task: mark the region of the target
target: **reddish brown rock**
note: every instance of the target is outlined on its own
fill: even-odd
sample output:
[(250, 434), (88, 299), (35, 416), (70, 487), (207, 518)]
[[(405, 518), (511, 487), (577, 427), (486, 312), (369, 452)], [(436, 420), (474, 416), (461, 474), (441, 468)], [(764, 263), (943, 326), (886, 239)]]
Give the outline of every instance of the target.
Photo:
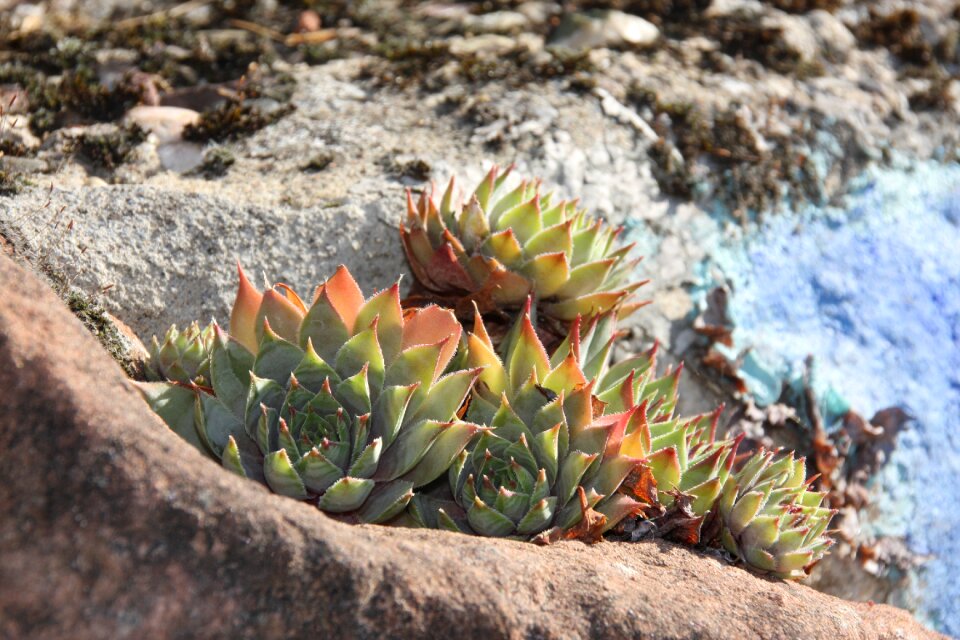
[(228, 474), (173, 435), (147, 408), (114, 364), (51, 292), (5, 257), (0, 257), (0, 378), (4, 400), (0, 420), (0, 638), (291, 638), (686, 638), (937, 638), (897, 608), (849, 603), (795, 584), (766, 580), (698, 553), (665, 543), (537, 546), (444, 533), (342, 525), (310, 507), (271, 494), (253, 483)]

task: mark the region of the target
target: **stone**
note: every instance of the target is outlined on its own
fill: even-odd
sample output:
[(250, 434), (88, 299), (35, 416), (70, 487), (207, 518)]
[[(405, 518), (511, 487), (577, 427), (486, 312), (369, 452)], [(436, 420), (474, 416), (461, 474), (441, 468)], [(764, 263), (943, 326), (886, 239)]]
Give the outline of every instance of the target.
[(527, 18), (532, 24), (542, 24), (548, 21), (552, 16), (557, 15), (562, 12), (562, 7), (558, 3), (533, 0), (520, 3), (516, 10)]
[(846, 602), (800, 585), (764, 579), (709, 556), (663, 542), (582, 544), (568, 541), (547, 547), (443, 532), (343, 525), (312, 507), (271, 493), (218, 467), (171, 432), (148, 409), (117, 366), (44, 285), (4, 255), (0, 258), (0, 362), (0, 384), (5, 390), (5, 409), (0, 415), (0, 442), (7, 461), (0, 469), (0, 636), (21, 638), (192, 637), (485, 638), (622, 638), (626, 637), (717, 638), (938, 638), (902, 611), (886, 606)]
[(805, 16), (813, 30), (821, 48), (831, 60), (842, 62), (847, 60), (850, 53), (856, 45), (856, 38), (840, 19), (827, 11), (818, 9), (811, 12)]
[(660, 31), (655, 25), (640, 17), (614, 10), (566, 14), (549, 44), (555, 46), (578, 50), (616, 47), (649, 48), (660, 39)]
[(455, 55), (460, 56), (475, 54), (495, 54), (509, 51), (515, 47), (515, 39), (505, 36), (490, 33), (481, 35), (462, 38), (452, 38), (450, 42), (450, 52)]
[(157, 153), (163, 167), (168, 170), (183, 173), (193, 170), (203, 163), (203, 146), (197, 143), (188, 141), (175, 141), (157, 145)]
[(509, 34), (523, 29), (529, 24), (530, 20), (525, 14), (517, 11), (505, 11), (496, 11), (479, 15), (469, 15), (464, 24), (467, 29), (479, 33), (488, 33)]
[(182, 140), (182, 133), (186, 126), (198, 122), (200, 114), (194, 110), (171, 106), (137, 106), (128, 111), (125, 121), (135, 123), (149, 131), (156, 137), (157, 153), (164, 168), (173, 171), (181, 173), (194, 169), (203, 162), (203, 146), (197, 143)]
[(160, 144), (181, 140), (183, 129), (188, 125), (197, 123), (201, 115), (196, 111), (180, 107), (168, 106), (135, 106), (126, 113), (126, 120), (140, 126), (155, 135)]
[(811, 62), (818, 58), (820, 51), (820, 45), (813, 27), (803, 17), (779, 12), (775, 12), (762, 18), (761, 23), (765, 28), (780, 29), (781, 45), (785, 51), (793, 56), (800, 62)]
[(0, 126), (0, 142), (13, 148), (21, 147), (27, 151), (32, 151), (37, 149), (40, 145), (40, 140), (32, 133), (27, 125), (27, 118), (15, 116), (5, 118), (5, 120)]

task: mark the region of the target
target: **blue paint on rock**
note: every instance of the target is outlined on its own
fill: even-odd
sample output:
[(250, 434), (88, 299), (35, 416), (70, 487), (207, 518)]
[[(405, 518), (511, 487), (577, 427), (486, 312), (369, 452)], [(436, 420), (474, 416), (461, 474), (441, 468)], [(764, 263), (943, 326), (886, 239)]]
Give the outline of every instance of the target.
[(808, 353), (818, 359), (817, 384), (834, 414), (846, 408), (839, 394), (865, 415), (890, 405), (901, 405), (918, 419), (902, 436), (891, 461), (878, 478), (877, 518), (868, 523), (877, 534), (903, 536), (915, 553), (935, 556), (920, 572), (917, 615), (945, 633), (960, 636), (960, 465), (960, 166), (929, 163), (904, 169), (876, 171), (863, 178), (841, 208), (808, 209), (801, 214), (776, 216), (744, 240), (719, 247), (701, 273), (721, 272), (734, 288), (730, 312), (737, 326), (734, 336), (738, 347), (754, 346), (746, 368), (751, 389), (760, 401), (769, 402), (777, 397), (780, 381), (796, 378)]

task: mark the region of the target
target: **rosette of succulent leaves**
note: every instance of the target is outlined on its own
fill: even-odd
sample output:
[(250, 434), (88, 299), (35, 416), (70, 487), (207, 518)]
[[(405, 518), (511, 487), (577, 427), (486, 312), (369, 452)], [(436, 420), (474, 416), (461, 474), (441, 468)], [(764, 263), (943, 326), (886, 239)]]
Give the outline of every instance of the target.
[(417, 203), (408, 191), (406, 221), (400, 225), (400, 236), (412, 271), (419, 286), (416, 298), (438, 302), (455, 310), (462, 319), (471, 317), (474, 303), (483, 315), (502, 309), (519, 310), (529, 295), (536, 297), (541, 320), (559, 320), (562, 333), (577, 315), (585, 317), (614, 310), (623, 318), (644, 303), (631, 301), (631, 294), (646, 281), (633, 281), (633, 272), (638, 260), (629, 257), (633, 245), (621, 246), (616, 242), (622, 231), (592, 217), (574, 201), (564, 201), (542, 192), (540, 180), (523, 180), (508, 189), (511, 167), (502, 172), (495, 165), (474, 191), (465, 198), (453, 178), (438, 202), (434, 188), (424, 192)]
[(457, 350), (461, 329), (452, 312), (431, 306), (403, 313), (397, 284), (366, 300), (347, 269), (342, 267), (317, 289), (309, 306), (289, 287), (281, 285), (259, 293), (240, 270), (240, 285), (231, 318), (229, 335), (215, 325), (208, 353), (209, 386), (179, 382), (140, 384), (144, 396), (171, 428), (231, 471), (266, 483), (276, 493), (314, 502), (324, 511), (362, 522), (385, 522), (402, 512), (417, 489), (444, 475), (470, 440), (485, 428), (456, 416), (480, 371), (461, 369), (445, 371)]
[(610, 353), (617, 335), (615, 313), (599, 314), (586, 323), (576, 318), (564, 342), (549, 356), (535, 329), (529, 299), (526, 308), (497, 350), (478, 311), (462, 357), (465, 367), (481, 371), (465, 415), (469, 421), (492, 427), (460, 454), (450, 471), (447, 499), (435, 494), (419, 496), (411, 505), (411, 513), (420, 524), (492, 536), (534, 537), (544, 540), (571, 537), (595, 539), (627, 518), (658, 514), (680, 494), (686, 497), (697, 517), (704, 515), (715, 502), (730, 471), (734, 455), (735, 441), (715, 441), (714, 414), (682, 419), (675, 417), (679, 370), (656, 377), (655, 349), (610, 365)]
[(715, 518), (719, 523), (719, 540), (727, 551), (753, 568), (789, 579), (804, 578), (811, 568), (835, 542), (826, 535), (826, 530), (836, 511), (822, 506), (826, 493), (810, 490), (812, 479), (807, 481), (804, 460), (782, 452), (760, 451), (747, 460), (740, 470), (728, 477), (716, 507)]

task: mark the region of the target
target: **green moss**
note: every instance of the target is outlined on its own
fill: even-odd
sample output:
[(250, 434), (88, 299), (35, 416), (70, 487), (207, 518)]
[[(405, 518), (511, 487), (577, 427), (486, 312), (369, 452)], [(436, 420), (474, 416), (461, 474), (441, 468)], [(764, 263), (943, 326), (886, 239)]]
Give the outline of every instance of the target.
[(140, 376), (140, 368), (130, 357), (130, 350), (127, 340), (122, 336), (101, 305), (93, 298), (76, 290), (72, 290), (63, 294), (65, 303), (71, 311), (98, 340), (107, 351), (121, 366), (128, 376), (136, 378)]
[(919, 13), (912, 9), (902, 9), (883, 14), (872, 8), (869, 12), (869, 18), (861, 23), (854, 33), (860, 42), (870, 46), (883, 47), (888, 49), (903, 61), (912, 65), (927, 66), (934, 62), (935, 58), (934, 48), (925, 38), (921, 30)]
[(225, 147), (219, 146), (205, 151), (201, 165), (197, 168), (195, 172), (208, 178), (213, 178), (225, 176), (229, 169), (236, 161), (234, 154)]
[(109, 122), (120, 118), (126, 111), (139, 102), (141, 93), (139, 88), (123, 81), (110, 90), (92, 79), (92, 72), (80, 71), (65, 74), (58, 82), (38, 78), (28, 86), (28, 97), (32, 112), (31, 127), (35, 133), (42, 134), (67, 125), (94, 122)]
[(0, 169), (0, 196), (10, 196), (18, 194), (22, 189), (24, 185), (23, 179), (19, 175), (2, 169)]
[(86, 133), (74, 139), (72, 146), (73, 151), (94, 165), (112, 172), (121, 164), (129, 160), (135, 148), (144, 142), (147, 137), (147, 132), (135, 124), (126, 125), (108, 133)]
[(615, 9), (639, 15), (659, 25), (678, 22), (685, 22), (699, 17), (702, 12), (710, 6), (712, 0), (587, 0), (574, 3), (578, 9)]
[(764, 132), (766, 146), (761, 146), (751, 125), (744, 121), (737, 105), (709, 112), (691, 103), (661, 100), (654, 91), (636, 84), (627, 93), (628, 101), (639, 109), (651, 111), (659, 139), (648, 148), (653, 174), (663, 193), (690, 200), (717, 197), (736, 216), (746, 220), (748, 213), (768, 210), (777, 206), (785, 196), (800, 200), (820, 201), (820, 178), (808, 155), (810, 131), (794, 132), (786, 135)]
[(765, 0), (766, 3), (773, 6), (778, 9), (792, 13), (806, 13), (816, 10), (825, 10), (829, 12), (834, 12), (843, 5), (843, 0)]
[(928, 88), (913, 94), (909, 96), (909, 103), (911, 108), (915, 111), (946, 111), (952, 109), (954, 102), (954, 98), (950, 92), (950, 88), (951, 78), (941, 75), (932, 79)]
[(795, 73), (805, 62), (796, 51), (788, 47), (781, 28), (764, 26), (751, 16), (739, 15), (730, 15), (710, 22), (706, 29), (706, 34), (720, 43), (725, 53), (732, 56), (740, 56), (758, 61), (766, 67), (783, 74)]
[(293, 110), (292, 104), (279, 108), (269, 113), (265, 113), (258, 106), (237, 101), (228, 101), (228, 102), (203, 112), (198, 122), (187, 126), (183, 132), (183, 139), (201, 142), (212, 141), (220, 142), (237, 139), (255, 132), (276, 121)]
[(430, 179), (432, 171), (431, 165), (422, 159), (416, 159), (401, 163), (396, 167), (400, 175), (420, 182), (424, 182)]

